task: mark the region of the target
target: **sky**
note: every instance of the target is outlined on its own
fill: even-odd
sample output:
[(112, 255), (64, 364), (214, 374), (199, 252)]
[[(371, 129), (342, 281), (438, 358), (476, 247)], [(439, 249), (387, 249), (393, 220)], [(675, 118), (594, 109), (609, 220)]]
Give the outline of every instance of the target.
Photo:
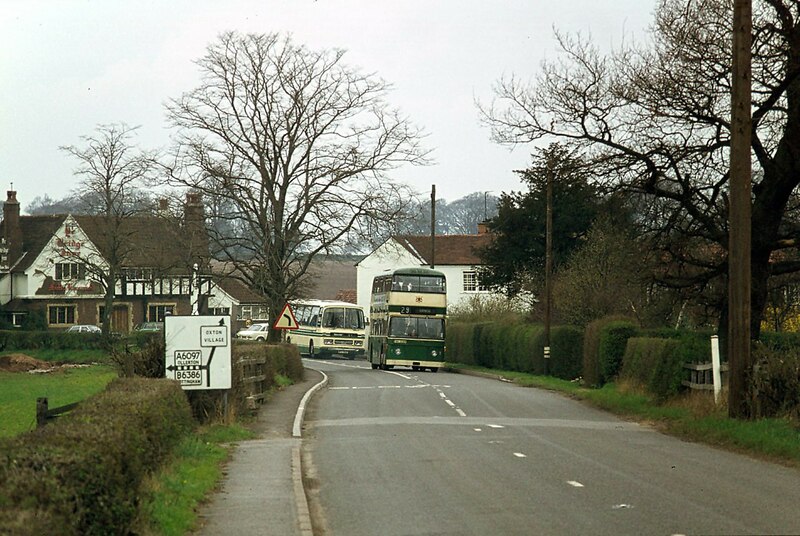
[(558, 58), (553, 29), (590, 36), (602, 50), (633, 40), (645, 42), (656, 0), (323, 0), (2, 0), (0, 20), (0, 187), (16, 190), (23, 210), (35, 197), (46, 194), (58, 200), (77, 191), (76, 160), (58, 147), (68, 145), (81, 146), (81, 136), (92, 135), (100, 124), (121, 123), (139, 127), (134, 143), (148, 150), (168, 147), (171, 133), (165, 120), (164, 103), (197, 86), (200, 74), (195, 62), (223, 31), (290, 34), (294, 41), (314, 49), (346, 49), (345, 63), (377, 74), (393, 86), (387, 100), (426, 132), (425, 146), (432, 150), (432, 166), (402, 166), (391, 174), (423, 194), (436, 185), (437, 198), (453, 201), (477, 191), (496, 195), (523, 187), (513, 170), (526, 168), (535, 146), (507, 147), (492, 142), (489, 129), (480, 123), (476, 101), (489, 104), (493, 96), (492, 86), (501, 78), (513, 75), (524, 80), (534, 80), (543, 60)]

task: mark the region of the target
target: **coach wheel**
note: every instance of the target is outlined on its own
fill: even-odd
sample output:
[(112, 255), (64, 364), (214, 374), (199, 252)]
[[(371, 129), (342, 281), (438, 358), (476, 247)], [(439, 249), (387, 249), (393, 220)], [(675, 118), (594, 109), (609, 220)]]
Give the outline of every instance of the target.
[(375, 363), (371, 363), (371, 366), (373, 370), (375, 370), (379, 368), (379, 365)]
[(310, 357), (313, 357), (314, 353), (314, 345), (313, 340), (309, 340), (309, 347), (308, 352)]
[(412, 366), (412, 370), (414, 371), (418, 371), (423, 370), (425, 370), (418, 366)]

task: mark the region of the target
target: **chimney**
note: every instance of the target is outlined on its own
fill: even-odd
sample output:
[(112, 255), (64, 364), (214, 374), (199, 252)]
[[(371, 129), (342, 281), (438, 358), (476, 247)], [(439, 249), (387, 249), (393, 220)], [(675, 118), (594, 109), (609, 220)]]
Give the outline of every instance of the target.
[(208, 258), (208, 236), (205, 226), (204, 206), (202, 203), (202, 197), (200, 193), (192, 192), (186, 193), (186, 200), (184, 210), (184, 229), (187, 234), (187, 238), (190, 242), (191, 256), (195, 259), (199, 257), (204, 259)]
[(3, 206), (4, 228), (4, 237), (8, 250), (8, 259), (9, 265), (13, 265), (19, 258), (22, 254), (22, 232), (20, 224), (20, 205), (16, 198), (16, 191), (10, 190), (7, 193), (7, 199)]
[(166, 198), (160, 198), (158, 201), (158, 217), (165, 217), (169, 216), (169, 200)]
[(481, 222), (477, 223), (477, 234), (479, 235), (486, 234), (488, 231), (488, 226), (486, 221)]

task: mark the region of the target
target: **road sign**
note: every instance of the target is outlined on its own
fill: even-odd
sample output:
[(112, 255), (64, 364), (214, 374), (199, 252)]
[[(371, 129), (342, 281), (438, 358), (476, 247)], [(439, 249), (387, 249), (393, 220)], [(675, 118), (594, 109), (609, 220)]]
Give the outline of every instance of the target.
[(178, 380), (184, 390), (227, 389), (231, 388), (231, 356), (229, 316), (178, 316), (170, 315), (165, 318), (164, 328), (166, 344), (165, 358), (166, 362), (166, 377)]
[(289, 303), (286, 303), (282, 311), (276, 320), (273, 326), (273, 329), (284, 330), (295, 330), (299, 328), (299, 326)]

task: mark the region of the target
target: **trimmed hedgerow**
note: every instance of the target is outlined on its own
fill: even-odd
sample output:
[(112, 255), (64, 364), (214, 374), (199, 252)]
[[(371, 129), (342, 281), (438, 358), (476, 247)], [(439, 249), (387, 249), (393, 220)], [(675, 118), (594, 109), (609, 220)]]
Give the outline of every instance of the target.
[(659, 399), (663, 400), (675, 394), (680, 390), (683, 373), (682, 369), (683, 363), (680, 352), (676, 351), (679, 346), (679, 341), (672, 339), (645, 337), (630, 337), (627, 342), (620, 377), (633, 381), (643, 386)]
[(610, 324), (622, 321), (632, 322), (629, 318), (617, 315), (606, 317), (590, 322), (586, 327), (583, 340), (582, 373), (584, 384), (591, 387), (600, 387), (605, 383), (605, 379), (602, 374), (600, 360), (601, 336), (605, 328)]
[(73, 333), (62, 331), (35, 331), (13, 330), (0, 330), (0, 350), (54, 349), (59, 350), (94, 349), (103, 349), (107, 347), (107, 342), (101, 334), (81, 333)]
[(598, 356), (600, 377), (600, 385), (610, 381), (619, 374), (622, 364), (627, 342), (629, 338), (636, 336), (638, 327), (632, 322), (625, 320), (616, 320), (607, 324), (601, 328), (599, 336)]
[(185, 395), (176, 382), (164, 379), (120, 378), (110, 383), (104, 391), (85, 401), (73, 412), (51, 424), (0, 443), (0, 533), (19, 535), (46, 534), (75, 534), (88, 535), (127, 534), (137, 514), (139, 487), (147, 473), (162, 462), (175, 444), (193, 428), (193, 421)]

